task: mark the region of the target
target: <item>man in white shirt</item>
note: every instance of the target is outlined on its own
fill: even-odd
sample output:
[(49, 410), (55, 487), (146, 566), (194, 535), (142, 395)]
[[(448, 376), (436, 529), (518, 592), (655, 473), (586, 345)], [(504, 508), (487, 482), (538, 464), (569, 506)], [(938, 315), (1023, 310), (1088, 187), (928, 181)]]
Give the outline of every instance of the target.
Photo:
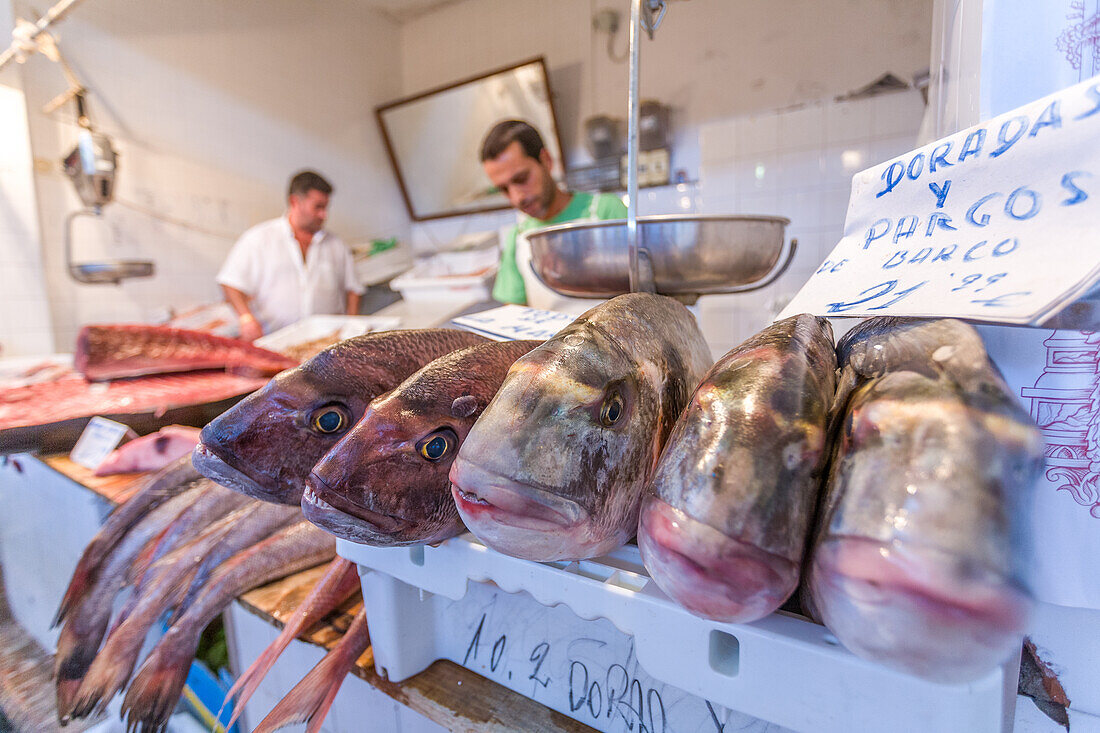
[(288, 210), (284, 216), (258, 224), (244, 233), (232, 248), (216, 279), (223, 289), (226, 299), (239, 315), (241, 338), (249, 341), (312, 314), (357, 314), (363, 287), (356, 278), (351, 253), (339, 238), (324, 230), (332, 185), (314, 171), (302, 171), (291, 179), (288, 192)]

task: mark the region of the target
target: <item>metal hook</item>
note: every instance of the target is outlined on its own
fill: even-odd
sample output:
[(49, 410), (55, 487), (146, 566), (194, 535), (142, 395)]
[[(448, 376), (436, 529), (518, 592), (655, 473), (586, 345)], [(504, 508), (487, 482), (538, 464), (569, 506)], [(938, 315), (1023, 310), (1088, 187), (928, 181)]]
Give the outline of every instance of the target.
[(648, 0), (643, 4), (641, 21), (643, 26), (647, 33), (650, 40), (653, 40), (654, 34), (666, 14), (667, 8), (664, 0)]

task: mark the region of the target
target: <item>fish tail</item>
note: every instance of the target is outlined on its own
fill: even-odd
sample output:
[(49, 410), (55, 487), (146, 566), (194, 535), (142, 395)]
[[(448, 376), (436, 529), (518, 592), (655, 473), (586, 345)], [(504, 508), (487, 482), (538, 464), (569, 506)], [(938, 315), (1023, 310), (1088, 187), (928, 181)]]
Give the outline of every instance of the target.
[(54, 670), (58, 715), (59, 719), (67, 721), (73, 717), (73, 710), (79, 688), (86, 673), (96, 656), (103, 629), (99, 629), (97, 633), (82, 634), (77, 631), (74, 624), (70, 623), (63, 626), (57, 642), (57, 650), (54, 661)]
[(227, 693), (224, 705), (237, 698), (235, 710), (226, 728), (230, 729), (244, 707), (275, 662), (291, 641), (350, 597), (360, 587), (356, 565), (350, 561), (337, 556), (330, 564), (326, 572), (288, 620), (280, 634), (240, 676)]
[(341, 640), (271, 711), (254, 730), (253, 733), (270, 733), (291, 724), (309, 722), (311, 730), (319, 729), (320, 723), (326, 715), (342, 682), (356, 661), (369, 645), (369, 636), (366, 623), (365, 611), (361, 610)]
[(81, 683), (81, 679), (64, 679), (58, 678), (56, 682), (56, 697), (57, 711), (59, 723), (63, 726), (69, 723), (73, 718), (72, 714), (73, 702), (77, 694)]
[(111, 633), (100, 651), (95, 657), (85, 675), (74, 700), (73, 717), (84, 717), (102, 712), (113, 697), (121, 691), (133, 672), (148, 626), (136, 617), (131, 622), (118, 625)]
[(121, 715), (127, 722), (127, 730), (156, 731), (163, 730), (178, 701), (186, 680), (195, 651), (195, 643), (189, 646), (178, 639), (166, 635), (146, 660), (130, 685), (122, 704)]

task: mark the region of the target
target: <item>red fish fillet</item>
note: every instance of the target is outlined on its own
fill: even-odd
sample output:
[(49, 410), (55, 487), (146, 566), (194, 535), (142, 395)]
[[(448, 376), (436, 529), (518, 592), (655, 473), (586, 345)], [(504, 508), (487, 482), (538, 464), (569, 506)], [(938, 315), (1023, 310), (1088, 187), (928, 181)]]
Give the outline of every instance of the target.
[(159, 412), (182, 406), (215, 402), (256, 390), (266, 384), (267, 378), (244, 377), (217, 371), (205, 371), (189, 373), (146, 376), (103, 384), (93, 383), (76, 375), (56, 381), (0, 389), (0, 430), (19, 427), (42, 425), (93, 415), (122, 415)]
[(255, 346), (247, 342), (198, 331), (140, 324), (85, 325), (78, 336), (74, 360), (74, 367), (92, 382), (126, 377), (206, 369), (224, 368), (235, 373), (256, 376), (271, 376), (285, 369), (297, 366), (297, 362), (281, 354)]

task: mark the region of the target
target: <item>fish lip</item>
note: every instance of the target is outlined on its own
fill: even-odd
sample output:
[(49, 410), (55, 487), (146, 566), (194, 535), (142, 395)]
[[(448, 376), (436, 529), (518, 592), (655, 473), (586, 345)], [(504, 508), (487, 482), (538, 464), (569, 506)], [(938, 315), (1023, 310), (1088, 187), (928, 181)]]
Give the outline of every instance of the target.
[(327, 511), (337, 512), (367, 524), (372, 530), (389, 535), (406, 532), (416, 528), (418, 523), (398, 516), (375, 512), (355, 505), (335, 493), (330, 485), (316, 473), (311, 472), (304, 489), (303, 500)]
[[(455, 460), (450, 475), (453, 495), (460, 511), (486, 513), (494, 522), (526, 529), (571, 528), (583, 523), (589, 514), (577, 503), (553, 493), (549, 488), (528, 482), (521, 482), (463, 460), (460, 454)], [(471, 478), (477, 479), (478, 488), (476, 492), (463, 486), (469, 487)], [(520, 513), (517, 508), (536, 510), (535, 515)]]
[(192, 451), (192, 464), (202, 475), (227, 488), (259, 500), (290, 505), (298, 502), (287, 502), (280, 492), (268, 489), (242, 469), (233, 465), (218, 453), (216, 448), (204, 442), (200, 442)]
[[(652, 497), (642, 509), (639, 522), (638, 543), (644, 563), (651, 577), (663, 591), (694, 614), (722, 622), (750, 623), (774, 611), (795, 591), (799, 576), (799, 564), (737, 538), (731, 537), (657, 497)], [(668, 525), (679, 525), (675, 530)]]
[[(839, 542), (874, 548), (881, 545), (878, 541), (851, 534), (835, 534), (826, 539), (817, 552), (810, 571), (818, 584), (841, 589), (845, 583), (868, 585), (907, 597), (948, 614), (969, 616), (978, 619), (996, 629), (1017, 632), (1025, 626), (1026, 608), (1031, 602), (1028, 593), (1015, 585), (1010, 579), (992, 570), (990, 579), (970, 582), (957, 588), (937, 587), (908, 573), (904, 562), (899, 560), (899, 553), (893, 552), (884, 555), (876, 551), (869, 556), (877, 567), (871, 568), (875, 573), (862, 568), (847, 570), (837, 566), (833, 550)], [(897, 576), (881, 577), (882, 569), (898, 571)]]

